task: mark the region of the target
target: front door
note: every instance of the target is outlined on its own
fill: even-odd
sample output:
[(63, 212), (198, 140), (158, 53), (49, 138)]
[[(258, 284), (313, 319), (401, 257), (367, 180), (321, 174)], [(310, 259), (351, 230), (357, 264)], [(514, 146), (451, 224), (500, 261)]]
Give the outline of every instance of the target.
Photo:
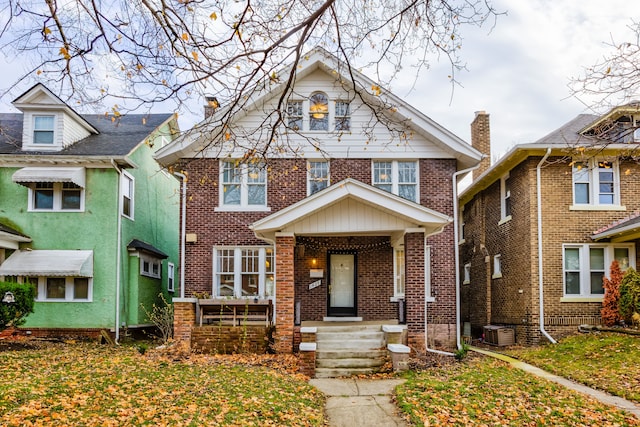
[(329, 253), (329, 263), (328, 314), (330, 316), (356, 316), (356, 289), (355, 284), (356, 272), (355, 253)]

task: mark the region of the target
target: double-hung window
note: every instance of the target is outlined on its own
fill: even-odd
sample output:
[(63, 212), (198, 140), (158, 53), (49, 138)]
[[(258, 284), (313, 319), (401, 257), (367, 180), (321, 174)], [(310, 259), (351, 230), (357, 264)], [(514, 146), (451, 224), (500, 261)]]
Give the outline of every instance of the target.
[(55, 117), (52, 115), (39, 115), (33, 117), (34, 121), (33, 142), (34, 145), (54, 145), (54, 131)]
[(308, 161), (308, 196), (322, 190), (328, 187), (329, 183), (329, 162), (325, 161)]
[(501, 220), (505, 221), (511, 218), (511, 196), (510, 177), (508, 173), (501, 178), (500, 182), (501, 204)]
[(303, 128), (303, 101), (289, 101), (287, 104), (287, 127), (293, 130), (297, 131), (301, 131)]
[(597, 244), (566, 244), (563, 248), (564, 297), (602, 297), (604, 293), (603, 282), (603, 277), (608, 276), (610, 266), (614, 259), (618, 261), (622, 270), (635, 265), (635, 250), (632, 244), (601, 245)]
[(403, 248), (394, 248), (394, 298), (404, 298), (405, 294), (405, 253)]
[(272, 247), (215, 247), (213, 253), (214, 267), (214, 275), (213, 292), (215, 296), (244, 297), (265, 297), (272, 296), (274, 291), (274, 252)]
[(236, 161), (223, 161), (221, 165), (221, 181), (222, 185), (221, 198), (221, 205), (227, 207), (249, 208), (266, 207), (266, 167), (261, 163), (239, 163)]
[(618, 166), (617, 162), (593, 159), (584, 162), (578, 161), (573, 163), (572, 167), (573, 187), (573, 199), (574, 205), (591, 206), (614, 206), (620, 204), (619, 195), (619, 179)]
[(335, 116), (334, 114), (335, 129), (337, 131), (349, 131), (351, 122), (350, 117), (350, 106), (349, 102), (341, 101), (335, 101)]
[(133, 220), (134, 214), (134, 178), (129, 174), (123, 171), (121, 177), (121, 203), (122, 215), (123, 215)]
[(373, 161), (373, 186), (400, 196), (406, 199), (416, 202), (418, 201), (418, 179), (417, 162), (413, 161)]
[(83, 188), (72, 182), (35, 182), (30, 185), (30, 210), (37, 211), (81, 211), (83, 208)]

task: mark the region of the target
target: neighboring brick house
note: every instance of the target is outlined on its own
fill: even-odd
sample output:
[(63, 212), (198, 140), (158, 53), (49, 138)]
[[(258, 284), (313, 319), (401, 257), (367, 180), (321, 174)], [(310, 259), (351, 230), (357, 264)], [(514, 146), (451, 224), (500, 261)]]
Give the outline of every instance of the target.
[[(603, 296), (602, 277), (607, 275), (612, 259), (618, 259), (623, 267), (636, 266), (638, 240), (640, 229), (637, 212), (640, 208), (640, 166), (636, 160), (640, 133), (634, 132), (640, 113), (637, 104), (614, 108), (604, 116), (582, 114), (555, 131), (533, 143), (516, 146), (490, 168), (486, 163), (474, 177), (473, 183), (459, 196), (461, 218), (460, 237), (461, 317), (463, 322), (469, 322), (473, 336), (481, 336), (485, 325), (502, 325), (514, 328), (517, 342), (529, 344), (557, 338), (576, 332), (579, 324), (601, 324), (600, 312)], [(489, 115), (479, 111), (472, 126), (472, 145), (489, 155)], [(545, 321), (540, 325), (541, 309)]]
[(174, 114), (127, 115), (120, 117), (79, 114), (42, 84), (36, 84), (12, 102), (21, 113), (0, 113), (0, 279), (34, 284), (38, 290), (33, 312), (22, 327), (36, 335), (75, 335), (96, 336), (105, 329), (118, 338), (121, 328), (131, 329), (151, 326), (143, 306), (149, 311), (158, 300), (161, 292), (168, 296), (175, 286), (178, 262), (179, 180), (163, 172), (151, 155), (178, 132)]
[[(289, 148), (255, 159), (236, 147), (248, 144), (238, 140), (235, 149), (225, 141), (236, 137), (227, 135), (221, 140), (207, 140), (206, 135), (222, 134), (207, 119), (196, 127), (195, 136), (185, 135), (156, 154), (161, 163), (187, 175), (185, 301), (203, 292), (221, 298), (266, 298), (274, 300), (276, 350), (289, 353), (295, 348), (299, 322), (341, 318), (349, 321), (399, 319), (400, 301), (405, 301), (409, 343), (419, 349), (425, 346), (425, 315), (435, 345), (455, 346), (456, 331), (453, 205), (453, 174), (478, 163), (481, 155), (472, 147), (394, 95), (379, 91), (371, 80), (352, 69), (361, 91), (357, 96), (341, 62), (318, 48), (307, 55), (297, 67), (295, 85), (286, 95), (285, 120), (278, 133)], [(261, 123), (276, 106), (282, 87), (275, 87), (247, 107), (244, 116), (228, 126), (238, 136), (247, 127)], [(370, 102), (402, 132), (394, 132), (372, 119), (372, 110), (361, 101), (360, 95)], [(180, 312), (193, 313), (189, 308), (179, 307)]]

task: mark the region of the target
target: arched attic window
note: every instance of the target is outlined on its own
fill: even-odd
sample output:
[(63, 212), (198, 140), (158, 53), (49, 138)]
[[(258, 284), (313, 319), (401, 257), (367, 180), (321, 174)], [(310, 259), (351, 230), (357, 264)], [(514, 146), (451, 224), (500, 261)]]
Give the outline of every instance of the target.
[(314, 131), (327, 131), (329, 124), (329, 108), (327, 95), (321, 92), (314, 92), (309, 99), (309, 130)]

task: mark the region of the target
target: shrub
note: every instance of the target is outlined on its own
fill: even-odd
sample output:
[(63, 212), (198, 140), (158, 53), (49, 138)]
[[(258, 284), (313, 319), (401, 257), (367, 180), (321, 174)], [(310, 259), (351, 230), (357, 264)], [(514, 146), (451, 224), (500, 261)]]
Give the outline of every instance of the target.
[(604, 277), (603, 280), (603, 285), (605, 293), (602, 304), (601, 313), (602, 320), (605, 326), (613, 326), (619, 323), (621, 319), (619, 309), (620, 289), (620, 285), (624, 278), (624, 274), (620, 268), (618, 261), (614, 260), (611, 265), (610, 270), (610, 278)]
[(634, 313), (640, 313), (640, 274), (632, 268), (629, 268), (626, 273), (620, 286), (619, 313), (626, 323), (632, 324)]
[(13, 295), (14, 302), (0, 302), (0, 330), (4, 330), (8, 327), (14, 326), (18, 326), (24, 323), (27, 315), (33, 312), (34, 302), (36, 294), (36, 290), (34, 286), (30, 284), (21, 284), (10, 282), (0, 282), (0, 300), (9, 292)]
[(142, 309), (144, 310), (147, 317), (154, 325), (157, 329), (159, 333), (159, 337), (164, 345), (172, 338), (173, 332), (173, 322), (174, 314), (173, 305), (166, 300), (164, 294), (160, 293), (159, 298), (162, 304), (153, 304), (151, 311), (147, 310), (145, 306), (141, 304)]

